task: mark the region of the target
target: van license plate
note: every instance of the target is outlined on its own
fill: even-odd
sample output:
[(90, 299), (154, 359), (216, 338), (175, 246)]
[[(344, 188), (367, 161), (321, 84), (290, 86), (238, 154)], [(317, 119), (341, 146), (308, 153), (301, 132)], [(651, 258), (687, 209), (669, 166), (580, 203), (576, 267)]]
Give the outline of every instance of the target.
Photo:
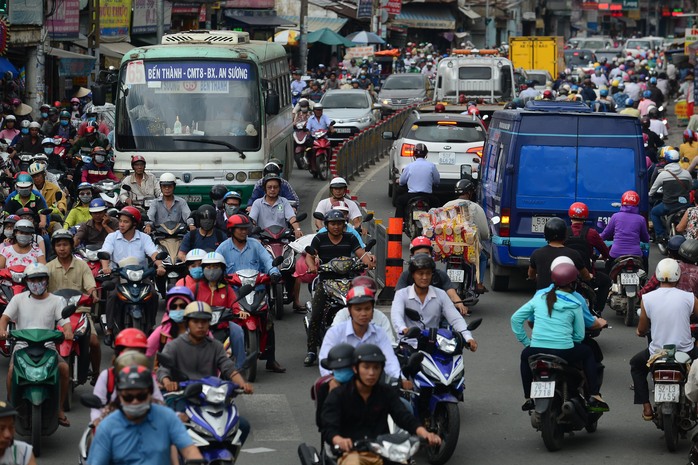
[(621, 284), (624, 285), (639, 285), (639, 278), (637, 274), (633, 273), (621, 273)]
[(552, 217), (533, 216), (531, 220), (531, 229), (532, 233), (543, 233), (545, 225)]
[(446, 165), (454, 165), (455, 163), (455, 152), (440, 152), (439, 157), (439, 164)]
[(535, 381), (531, 383), (531, 398), (535, 399), (538, 398), (551, 398), (554, 396), (555, 388), (555, 381), (543, 382), (539, 382)]
[(464, 270), (454, 269), (447, 269), (447, 274), (453, 283), (454, 282), (460, 283), (464, 281)]
[(655, 384), (654, 389), (655, 387), (654, 398), (655, 402), (679, 402), (680, 392), (680, 384)]

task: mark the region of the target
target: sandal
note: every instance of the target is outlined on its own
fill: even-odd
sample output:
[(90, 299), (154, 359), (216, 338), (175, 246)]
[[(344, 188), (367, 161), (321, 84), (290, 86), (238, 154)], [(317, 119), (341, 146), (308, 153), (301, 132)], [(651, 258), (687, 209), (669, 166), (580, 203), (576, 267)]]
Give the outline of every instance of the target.
[(306, 314), (307, 312), (307, 311), (306, 307), (302, 306), (296, 306), (294, 303), (293, 308), (293, 312), (297, 314)]
[(69, 420), (68, 421), (67, 416), (64, 415), (63, 417), (59, 417), (58, 420), (58, 424), (61, 426), (65, 427), (69, 427), (71, 426)]

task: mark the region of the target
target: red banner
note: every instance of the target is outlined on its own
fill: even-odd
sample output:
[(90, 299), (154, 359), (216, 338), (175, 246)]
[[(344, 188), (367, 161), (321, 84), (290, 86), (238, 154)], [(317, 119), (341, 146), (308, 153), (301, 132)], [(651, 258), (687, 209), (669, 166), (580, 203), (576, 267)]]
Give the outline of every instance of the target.
[(394, 15), (396, 16), (400, 14), (402, 1), (400, 0), (389, 0), (387, 6), (387, 10), (389, 15)]

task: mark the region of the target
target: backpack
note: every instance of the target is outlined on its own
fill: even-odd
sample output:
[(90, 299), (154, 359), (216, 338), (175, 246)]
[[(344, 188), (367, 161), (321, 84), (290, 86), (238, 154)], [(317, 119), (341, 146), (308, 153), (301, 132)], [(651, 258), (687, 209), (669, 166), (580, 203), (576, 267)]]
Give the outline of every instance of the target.
[(589, 268), (591, 264), (591, 258), (590, 247), (586, 239), (590, 226), (586, 225), (583, 225), (579, 235), (574, 235), (573, 231), (571, 227), (567, 227), (567, 237), (564, 243), (565, 246), (578, 252), (587, 268)]

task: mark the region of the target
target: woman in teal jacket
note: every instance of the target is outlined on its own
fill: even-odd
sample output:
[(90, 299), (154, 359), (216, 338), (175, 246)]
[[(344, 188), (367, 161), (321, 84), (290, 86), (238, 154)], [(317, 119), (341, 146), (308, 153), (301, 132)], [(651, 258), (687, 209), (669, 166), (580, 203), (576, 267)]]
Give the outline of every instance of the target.
[[(543, 353), (559, 356), (571, 363), (582, 362), (590, 394), (589, 405), (592, 409), (606, 411), (608, 407), (599, 394), (599, 386), (597, 372), (597, 365), (590, 347), (579, 343), (585, 338), (585, 328), (581, 303), (573, 294), (577, 279), (578, 272), (574, 265), (563, 263), (558, 265), (552, 270), (551, 275), (554, 286), (549, 292), (537, 294), (513, 314), (511, 318), (512, 330), (518, 339), (525, 347), (521, 354), (520, 369), (526, 403), (522, 407), (523, 411), (534, 409), (534, 403), (530, 396), (532, 377), (528, 359), (532, 355)], [(530, 339), (524, 329), (524, 324), (532, 316), (535, 322)]]

